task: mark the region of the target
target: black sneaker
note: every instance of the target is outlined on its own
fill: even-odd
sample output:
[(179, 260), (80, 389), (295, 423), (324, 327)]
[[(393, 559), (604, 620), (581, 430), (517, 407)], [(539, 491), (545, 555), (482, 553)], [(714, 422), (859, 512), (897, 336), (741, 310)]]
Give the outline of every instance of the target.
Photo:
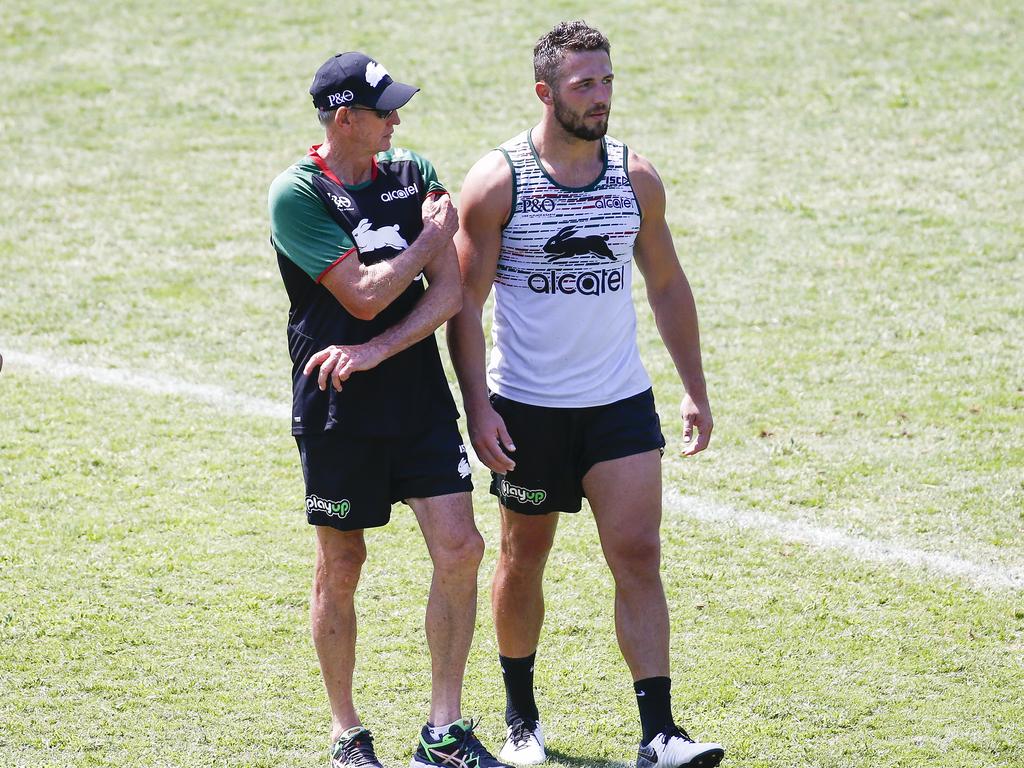
[(724, 749), (718, 743), (699, 743), (692, 740), (685, 731), (674, 725), (671, 729), (659, 733), (647, 744), (640, 745), (636, 764), (637, 768), (698, 768), (713, 768), (719, 765), (724, 756)]
[(376, 756), (372, 745), (373, 739), (371, 732), (360, 726), (355, 726), (344, 731), (331, 749), (329, 768), (383, 768)]
[(512, 768), (493, 757), (473, 733), (477, 721), (462, 719), (450, 727), (448, 733), (438, 740), (433, 739), (427, 726), (422, 729), (418, 746), (410, 764), (410, 768), (434, 768), (439, 765), (449, 768)]

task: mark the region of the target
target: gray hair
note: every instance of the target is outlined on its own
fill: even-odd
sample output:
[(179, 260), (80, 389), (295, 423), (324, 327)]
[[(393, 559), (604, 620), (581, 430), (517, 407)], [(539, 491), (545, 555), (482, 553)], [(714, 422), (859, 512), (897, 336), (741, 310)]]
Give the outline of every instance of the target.
[(338, 108), (328, 110), (317, 108), (317, 118), (321, 126), (326, 129), (333, 121)]

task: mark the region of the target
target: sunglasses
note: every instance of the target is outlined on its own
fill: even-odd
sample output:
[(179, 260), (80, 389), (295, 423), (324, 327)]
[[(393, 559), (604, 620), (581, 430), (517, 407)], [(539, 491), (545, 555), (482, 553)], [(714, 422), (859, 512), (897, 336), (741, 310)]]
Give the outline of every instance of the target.
[(349, 108), (357, 110), (372, 112), (376, 114), (376, 116), (382, 120), (386, 120), (392, 116), (396, 110), (395, 109), (389, 110), (382, 110), (359, 106), (354, 105)]

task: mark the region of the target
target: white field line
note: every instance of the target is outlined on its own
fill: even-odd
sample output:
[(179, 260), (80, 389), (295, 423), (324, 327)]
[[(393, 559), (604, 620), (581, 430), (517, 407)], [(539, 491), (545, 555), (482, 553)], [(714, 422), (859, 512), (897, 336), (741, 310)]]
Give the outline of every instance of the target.
[(177, 396), (204, 403), (221, 410), (241, 415), (278, 418), (287, 423), (290, 418), (290, 404), (252, 397), (215, 386), (189, 383), (162, 376), (141, 374), (129, 369), (92, 367), (63, 362), (57, 356), (49, 357), (43, 355), (0, 350), (4, 358), (3, 370), (0, 377), (16, 373), (18, 368), (28, 368), (56, 380), (79, 378), (114, 387), (141, 391), (149, 394)]
[[(996, 589), (1024, 590), (1024, 569), (981, 563), (943, 553), (913, 548), (897, 542), (875, 540), (850, 534), (839, 529), (783, 519), (766, 513), (737, 509), (668, 489), (665, 493), (666, 510), (703, 522), (751, 531), (756, 534), (837, 552), (865, 561), (891, 565), (900, 565), (961, 579), (978, 587)], [(164, 377), (149, 376), (124, 369), (100, 368), (59, 362), (44, 355), (5, 351), (2, 375), (9, 375), (19, 368), (27, 368), (55, 379), (81, 378), (104, 385), (162, 395), (184, 397), (233, 414), (276, 418), (287, 424), (290, 415), (290, 404), (241, 395), (216, 386), (195, 384)]]
[(901, 565), (933, 572), (944, 576), (960, 578), (977, 586), (986, 588), (1020, 590), (1024, 589), (1024, 569), (980, 563), (943, 553), (913, 548), (898, 542), (875, 540), (850, 534), (838, 529), (813, 525), (800, 521), (786, 520), (769, 514), (751, 510), (740, 510), (696, 497), (683, 495), (673, 488), (665, 491), (665, 506), (670, 511), (676, 511), (687, 517), (703, 522), (748, 530), (788, 542), (803, 544), (820, 549), (832, 549), (861, 560), (889, 565)]

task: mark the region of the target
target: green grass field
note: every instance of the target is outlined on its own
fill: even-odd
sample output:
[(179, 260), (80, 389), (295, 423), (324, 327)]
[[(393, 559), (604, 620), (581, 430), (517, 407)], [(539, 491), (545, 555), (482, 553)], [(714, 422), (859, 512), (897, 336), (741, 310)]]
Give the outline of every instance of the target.
[[(0, 14), (0, 452), (0, 766), (324, 766), (329, 715), (307, 626), (313, 536), (303, 517), (301, 476), (287, 421), (243, 404), (287, 401), (286, 298), (268, 242), (265, 195), (270, 180), (320, 138), (306, 91), (314, 69), (334, 51), (363, 48), (422, 91), (403, 112), (396, 143), (425, 153), (454, 192), (476, 158), (539, 117), (530, 68), (533, 41), (559, 19), (583, 17), (610, 35), (617, 78), (611, 132), (654, 161), (668, 186), (670, 223), (701, 312), (705, 365), (717, 425), (711, 449), (695, 459), (680, 459), (679, 387), (637, 286), (641, 342), (668, 434), (665, 581), (672, 607), (674, 707), (689, 731), (727, 746), (726, 766), (824, 768), (1024, 766), (1024, 48), (1024, 6), (1014, 0), (688, 3), (307, 3), (297, 10), (239, 2), (7, 2)], [(538, 694), (554, 766), (619, 766), (634, 759), (638, 726), (628, 674), (613, 640), (610, 584), (589, 514), (564, 519), (548, 573), (548, 619), (538, 659)], [(406, 764), (430, 697), (421, 622), (430, 564), (410, 511), (399, 507), (392, 525), (369, 536), (370, 557), (358, 598), (360, 624), (357, 702), (387, 765)], [(483, 716), (482, 738), (498, 746), (504, 703), (487, 600), (498, 525), (484, 474), (477, 466), (476, 517), (490, 546), (481, 575), (480, 617), (466, 683), (465, 711)], [(802, 539), (797, 530), (826, 532), (834, 547)]]

